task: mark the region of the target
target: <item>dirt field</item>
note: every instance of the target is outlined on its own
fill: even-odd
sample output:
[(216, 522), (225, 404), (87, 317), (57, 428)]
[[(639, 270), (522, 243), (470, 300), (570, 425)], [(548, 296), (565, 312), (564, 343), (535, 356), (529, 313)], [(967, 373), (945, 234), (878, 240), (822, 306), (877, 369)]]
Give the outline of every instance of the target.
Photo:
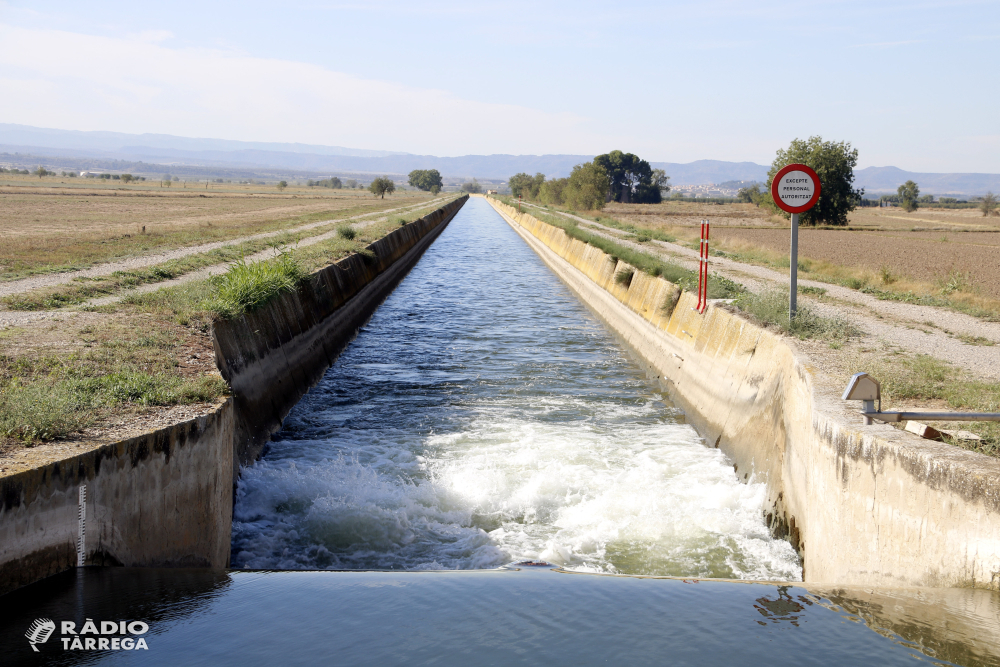
[(289, 188), (280, 193), (272, 186), (226, 186), (215, 184), (217, 189), (161, 188), (145, 185), (92, 186), (93, 179), (85, 179), (85, 184), (61, 182), (81, 179), (23, 178), (19, 181), (0, 180), (0, 208), (3, 222), (0, 232), (0, 280), (46, 271), (85, 267), (94, 263), (157, 250), (223, 240), (264, 231), (280, 230), (298, 223), (388, 209), (430, 198), (425, 193), (401, 192), (381, 200), (366, 192), (317, 188)]
[[(927, 233), (845, 231), (801, 229), (799, 239), (799, 257), (827, 261), (837, 264), (865, 268), (875, 273), (885, 266), (899, 276), (927, 282), (943, 282), (955, 271), (970, 274), (972, 287), (985, 295), (1000, 299), (1000, 233)], [(740, 240), (788, 254), (789, 229), (743, 229), (723, 228), (713, 230), (713, 236), (720, 240)]]
[[(788, 227), (788, 220), (751, 204), (700, 204), (689, 202), (665, 202), (657, 205), (608, 204), (600, 215), (606, 215), (634, 225), (665, 229), (675, 226), (698, 226), (702, 220), (709, 219), (715, 228), (730, 227)], [(1000, 231), (1000, 217), (984, 218), (978, 209), (938, 209), (922, 208), (910, 214), (898, 208), (858, 208), (849, 215), (849, 227), (856, 228), (901, 231)]]

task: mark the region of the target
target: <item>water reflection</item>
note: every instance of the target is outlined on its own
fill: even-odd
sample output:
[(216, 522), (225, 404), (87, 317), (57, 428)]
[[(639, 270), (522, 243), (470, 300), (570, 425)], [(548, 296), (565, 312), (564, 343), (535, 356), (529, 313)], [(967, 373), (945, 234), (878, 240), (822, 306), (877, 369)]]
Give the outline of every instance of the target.
[[(236, 572), (89, 568), (44, 580), (0, 599), (0, 643), (4, 664), (302, 665), (475, 664), (606, 664), (779, 665), (908, 664), (918, 659), (936, 664), (1000, 665), (998, 634), (1000, 597), (983, 590), (907, 590), (815, 589), (792, 585), (594, 575), (538, 569), (404, 573), (382, 572)], [(34, 655), (23, 634), (35, 618), (62, 620), (142, 620), (150, 625), (147, 652), (64, 652), (58, 633)]]

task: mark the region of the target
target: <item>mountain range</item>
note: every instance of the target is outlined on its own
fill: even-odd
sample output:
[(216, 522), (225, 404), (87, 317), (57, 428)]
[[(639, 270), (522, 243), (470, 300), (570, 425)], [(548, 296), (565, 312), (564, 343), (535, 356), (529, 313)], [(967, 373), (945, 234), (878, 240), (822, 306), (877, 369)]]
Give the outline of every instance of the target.
[[(574, 165), (590, 161), (593, 155), (472, 155), (448, 157), (297, 143), (254, 142), (180, 137), (171, 135), (73, 131), (0, 123), (0, 153), (19, 154), (23, 158), (67, 159), (75, 164), (84, 159), (95, 168), (116, 169), (111, 165), (140, 163), (152, 173), (162, 171), (230, 175), (278, 170), (311, 178), (340, 174), (406, 174), (415, 169), (437, 169), (446, 177), (503, 180), (518, 172), (542, 173), (549, 177), (566, 177)], [(974, 195), (1000, 191), (1000, 174), (966, 173), (917, 173), (890, 166), (855, 170), (855, 185), (869, 192), (891, 192), (908, 179), (916, 181), (924, 193)], [(748, 162), (699, 160), (689, 163), (651, 162), (652, 167), (664, 169), (674, 185), (696, 185), (738, 180), (766, 181), (769, 166)]]

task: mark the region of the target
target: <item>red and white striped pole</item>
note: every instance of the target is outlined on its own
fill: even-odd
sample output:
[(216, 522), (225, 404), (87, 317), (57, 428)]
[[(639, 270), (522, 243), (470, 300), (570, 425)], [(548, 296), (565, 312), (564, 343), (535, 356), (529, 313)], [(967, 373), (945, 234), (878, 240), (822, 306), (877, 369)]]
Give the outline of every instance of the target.
[(699, 261), (699, 289), (698, 312), (703, 314), (707, 308), (707, 290), (709, 274), (708, 266), (710, 223), (708, 220), (703, 220), (701, 226), (700, 258)]

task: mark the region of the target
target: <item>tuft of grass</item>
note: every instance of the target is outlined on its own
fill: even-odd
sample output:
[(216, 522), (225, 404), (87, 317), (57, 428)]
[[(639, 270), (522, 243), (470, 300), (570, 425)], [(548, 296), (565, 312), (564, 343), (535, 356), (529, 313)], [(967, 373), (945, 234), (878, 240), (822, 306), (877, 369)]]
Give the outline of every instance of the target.
[(623, 286), (627, 289), (630, 285), (634, 276), (634, 270), (630, 269), (622, 269), (616, 273), (615, 278), (616, 283)]
[(973, 291), (972, 286), (972, 277), (970, 272), (962, 272), (957, 270), (953, 270), (943, 276), (939, 276), (935, 282), (943, 295), (950, 295), (956, 292), (962, 292), (969, 293)]
[(879, 276), (883, 285), (891, 285), (899, 280), (899, 275), (892, 270), (888, 265), (882, 265), (879, 269)]
[(845, 338), (860, 335), (860, 330), (844, 318), (830, 318), (819, 315), (807, 305), (799, 303), (794, 320), (789, 319), (789, 296), (787, 291), (777, 290), (767, 290), (756, 294), (746, 291), (734, 298), (733, 305), (756, 322), (765, 326), (777, 328), (784, 333), (801, 339), (812, 338), (841, 341)]
[(345, 224), (337, 227), (337, 233), (339, 237), (349, 240), (353, 240), (357, 236), (357, 231), (349, 225)]
[(88, 402), (64, 382), (30, 382), (26, 384), (14, 381), (0, 392), (0, 435), (29, 443), (63, 438), (88, 426), (94, 420)]
[(289, 253), (282, 253), (275, 259), (257, 262), (248, 262), (241, 260), (235, 264), (225, 273), (213, 280), (218, 294), (214, 309), (217, 314), (226, 319), (231, 319), (240, 315), (258, 309), (278, 294), (294, 290), (304, 277), (304, 271)]
[(992, 346), (996, 345), (995, 341), (986, 337), (969, 335), (969, 334), (960, 333), (956, 336), (962, 342), (968, 345), (975, 346)]

